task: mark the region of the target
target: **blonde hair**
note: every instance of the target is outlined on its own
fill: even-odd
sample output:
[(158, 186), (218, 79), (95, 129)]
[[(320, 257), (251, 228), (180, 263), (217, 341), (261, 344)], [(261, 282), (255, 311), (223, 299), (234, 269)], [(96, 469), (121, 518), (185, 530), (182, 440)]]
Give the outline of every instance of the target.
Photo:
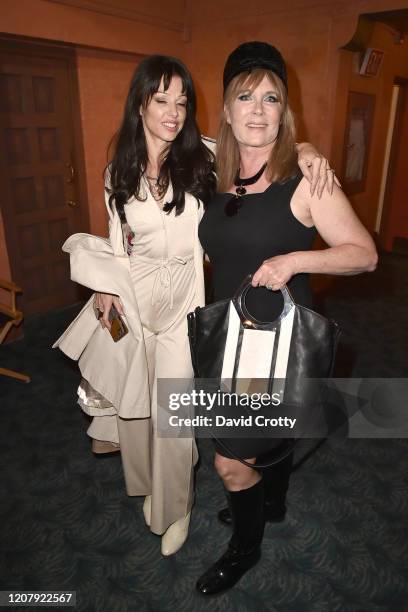
[[(236, 98), (239, 93), (244, 90), (254, 91), (266, 75), (275, 88), (282, 108), (281, 121), (278, 134), (267, 163), (266, 175), (269, 181), (283, 182), (294, 175), (297, 167), (296, 132), (294, 117), (288, 102), (287, 91), (285, 86), (279, 77), (269, 70), (261, 69), (255, 69), (249, 75), (245, 72), (238, 75), (230, 82), (224, 94), (224, 104), (228, 108)], [(218, 191), (223, 192), (229, 190), (234, 180), (240, 165), (239, 149), (230, 124), (229, 125), (223, 112), (218, 132), (216, 153), (217, 163)]]

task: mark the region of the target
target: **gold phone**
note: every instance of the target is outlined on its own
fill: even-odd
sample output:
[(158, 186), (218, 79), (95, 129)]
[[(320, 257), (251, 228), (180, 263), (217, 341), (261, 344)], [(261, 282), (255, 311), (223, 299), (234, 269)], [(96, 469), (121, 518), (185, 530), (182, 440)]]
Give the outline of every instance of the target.
[[(111, 329), (107, 331), (109, 331), (112, 338), (116, 343), (121, 339), (128, 333), (128, 329), (122, 318), (119, 314), (117, 310), (114, 305), (112, 305), (109, 314), (109, 320), (111, 324)], [(99, 318), (103, 315), (99, 310)]]

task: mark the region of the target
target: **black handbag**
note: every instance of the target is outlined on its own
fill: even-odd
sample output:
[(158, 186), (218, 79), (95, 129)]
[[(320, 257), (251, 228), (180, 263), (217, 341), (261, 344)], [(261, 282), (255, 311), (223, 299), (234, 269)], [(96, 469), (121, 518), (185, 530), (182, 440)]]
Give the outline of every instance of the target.
[[(204, 307), (198, 307), (188, 315), (188, 330), (193, 370), (196, 379), (210, 379), (218, 381), (229, 380), (233, 392), (236, 387), (236, 380), (242, 378), (257, 378), (266, 380), (269, 394), (278, 393), (283, 404), (300, 408), (313, 405), (316, 388), (310, 381), (328, 378), (332, 373), (340, 329), (337, 323), (295, 302), (287, 286), (282, 287), (283, 309), (279, 317), (271, 322), (261, 322), (252, 317), (246, 308), (245, 297), (251, 286), (252, 275), (248, 275), (244, 280), (232, 299), (222, 300)], [(292, 448), (271, 464), (258, 465), (254, 467), (263, 467), (277, 463), (291, 452)], [(229, 451), (237, 459), (252, 466)]]

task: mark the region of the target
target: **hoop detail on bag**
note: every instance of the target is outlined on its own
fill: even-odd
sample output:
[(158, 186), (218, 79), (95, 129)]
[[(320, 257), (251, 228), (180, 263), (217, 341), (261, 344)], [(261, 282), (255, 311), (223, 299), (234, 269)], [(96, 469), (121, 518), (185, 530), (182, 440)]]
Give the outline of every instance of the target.
[(228, 332), (225, 346), (221, 376), (221, 382), (232, 381), (231, 391), (236, 392), (236, 379), (269, 379), (270, 383), (267, 390), (270, 395), (279, 393), (282, 402), (284, 390), (282, 384), (286, 377), (293, 328), (295, 305), (292, 297), (286, 285), (282, 290), (284, 304), (280, 316), (273, 322), (261, 322), (252, 317), (246, 308), (245, 297), (251, 287), (249, 276), (238, 290), (230, 304), (229, 309)]

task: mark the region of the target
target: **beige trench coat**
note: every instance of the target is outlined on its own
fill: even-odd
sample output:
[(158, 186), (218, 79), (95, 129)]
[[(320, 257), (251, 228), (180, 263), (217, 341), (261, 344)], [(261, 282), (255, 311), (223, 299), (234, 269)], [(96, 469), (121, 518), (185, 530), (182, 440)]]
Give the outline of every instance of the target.
[[(124, 247), (122, 230), (119, 216), (108, 208), (110, 219), (109, 240), (87, 234), (75, 234), (66, 240), (62, 248), (70, 254), (71, 272), (71, 279), (97, 292), (117, 294), (122, 300), (130, 333), (117, 343), (113, 342), (108, 332), (102, 329), (96, 318), (93, 307), (93, 297), (88, 301), (76, 318), (53, 346), (59, 348), (71, 359), (78, 360), (81, 373), (85, 379), (117, 408), (118, 415), (124, 418), (144, 418), (150, 416), (150, 403), (147, 368), (143, 334), (135, 291), (131, 281), (129, 259)], [(203, 213), (202, 203), (197, 210), (194, 260), (196, 283), (194, 308), (205, 304), (203, 268), (203, 253), (198, 238), (198, 226)], [(193, 198), (190, 194), (186, 194), (186, 198)]]

